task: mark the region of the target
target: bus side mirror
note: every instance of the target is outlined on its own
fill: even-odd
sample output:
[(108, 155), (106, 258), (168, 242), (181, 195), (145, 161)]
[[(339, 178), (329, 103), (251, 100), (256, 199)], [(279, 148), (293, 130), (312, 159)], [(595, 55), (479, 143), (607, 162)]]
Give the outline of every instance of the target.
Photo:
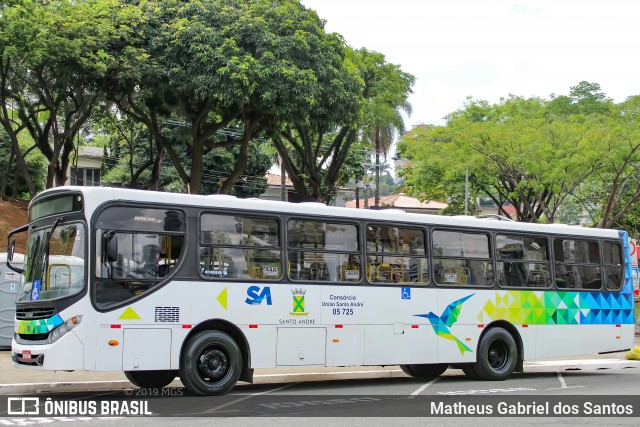
[(24, 269), (12, 266), (10, 263), (13, 259), (15, 251), (15, 246), (16, 242), (15, 239), (11, 239), (8, 248), (6, 266), (20, 275), (24, 272)]
[(7, 259), (9, 261), (13, 261), (15, 250), (16, 239), (11, 239), (8, 246)]
[(8, 268), (21, 275), (24, 271), (24, 269), (12, 266), (10, 263), (14, 258), (16, 241), (13, 237), (12, 239), (11, 236), (17, 233), (23, 232), (28, 230), (28, 224), (12, 231), (8, 235), (9, 241), (7, 253), (7, 259), (6, 264)]

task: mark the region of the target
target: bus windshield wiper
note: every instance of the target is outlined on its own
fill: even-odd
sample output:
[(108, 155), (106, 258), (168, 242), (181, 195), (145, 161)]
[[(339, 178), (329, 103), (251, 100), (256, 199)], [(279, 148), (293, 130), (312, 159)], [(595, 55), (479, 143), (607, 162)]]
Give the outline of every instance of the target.
[(57, 226), (62, 222), (62, 218), (57, 218), (53, 224), (43, 244), (42, 249), (41, 256), (43, 256), (42, 269), (42, 275), (43, 277), (46, 270), (45, 266), (48, 266), (49, 258), (50, 241)]

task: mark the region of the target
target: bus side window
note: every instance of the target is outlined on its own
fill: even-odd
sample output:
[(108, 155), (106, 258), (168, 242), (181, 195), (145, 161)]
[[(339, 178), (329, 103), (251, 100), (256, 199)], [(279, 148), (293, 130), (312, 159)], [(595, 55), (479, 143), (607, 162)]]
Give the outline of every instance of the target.
[(288, 238), (287, 271), (288, 277), (293, 280), (345, 282), (360, 282), (360, 265), (356, 266), (353, 262), (359, 250), (358, 228), (353, 224), (291, 219), (287, 225)]
[(434, 259), (434, 269), (436, 269), (436, 283), (448, 285), (475, 286), (493, 286), (494, 278), (493, 265), (489, 243), (489, 235), (477, 232), (471, 233), (458, 231), (436, 230), (433, 233)]
[(167, 276), (173, 266), (177, 264), (182, 251), (183, 236), (177, 235), (173, 236), (148, 232), (122, 232), (108, 231), (96, 242), (101, 242), (98, 253), (101, 267), (96, 270), (96, 301), (99, 306), (105, 307), (126, 301), (146, 292), (162, 282), (162, 278)]
[(392, 284), (426, 284), (428, 280), (428, 265), (424, 243), (426, 239), (425, 230), (391, 226), (384, 224), (367, 224), (367, 242), (366, 246), (368, 263), (367, 268), (367, 278), (371, 283)]
[(555, 280), (557, 288), (586, 289), (600, 289), (602, 285), (599, 247), (598, 242), (594, 240), (578, 239), (554, 238), (554, 252), (556, 268), (556, 276)]

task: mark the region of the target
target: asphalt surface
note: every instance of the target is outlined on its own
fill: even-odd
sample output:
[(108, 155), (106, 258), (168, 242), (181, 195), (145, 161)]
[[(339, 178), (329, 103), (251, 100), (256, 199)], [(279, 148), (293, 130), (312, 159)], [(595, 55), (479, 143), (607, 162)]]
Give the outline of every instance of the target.
[[(49, 392), (93, 391), (129, 389), (134, 387), (126, 378), (122, 372), (106, 372), (76, 371), (70, 372), (33, 370), (15, 367), (10, 357), (11, 350), (2, 350), (0, 354), (0, 394), (19, 394)], [(312, 381), (376, 378), (407, 377), (398, 366), (372, 366), (368, 367), (322, 367), (257, 369), (254, 374), (254, 384)], [(553, 372), (578, 369), (590, 369), (640, 367), (640, 361), (626, 360), (624, 353), (603, 354), (592, 354), (530, 362), (525, 362), (525, 372)], [(182, 387), (181, 381), (175, 380), (171, 387)], [(635, 344), (640, 346), (640, 335), (636, 334)], [(450, 370), (444, 375), (461, 373), (456, 370)]]

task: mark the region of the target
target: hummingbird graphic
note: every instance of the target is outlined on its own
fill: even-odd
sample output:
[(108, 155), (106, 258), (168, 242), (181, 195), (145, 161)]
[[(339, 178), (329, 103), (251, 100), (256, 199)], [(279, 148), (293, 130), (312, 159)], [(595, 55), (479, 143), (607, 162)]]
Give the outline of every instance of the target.
[(435, 332), (438, 336), (455, 342), (463, 355), (465, 351), (472, 352), (472, 350), (452, 334), (449, 329), (458, 319), (461, 309), (463, 303), (474, 295), (474, 293), (453, 302), (444, 310), (440, 317), (432, 312), (425, 314), (418, 314), (414, 316), (423, 317), (428, 319)]

